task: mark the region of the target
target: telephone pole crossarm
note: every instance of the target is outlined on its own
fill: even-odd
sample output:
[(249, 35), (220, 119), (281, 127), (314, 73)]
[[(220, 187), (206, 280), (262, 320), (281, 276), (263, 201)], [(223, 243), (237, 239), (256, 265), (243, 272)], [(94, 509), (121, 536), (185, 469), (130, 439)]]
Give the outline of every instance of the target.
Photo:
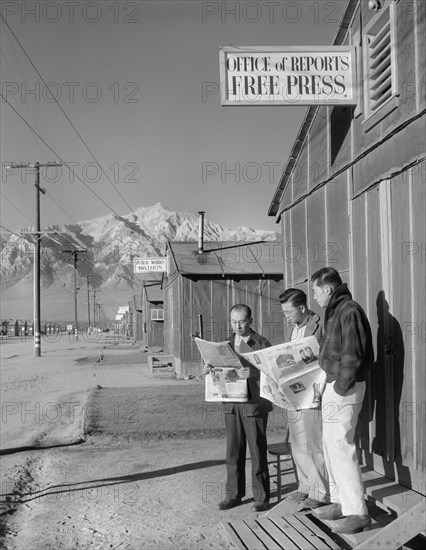
[(70, 250), (63, 250), (62, 252), (71, 254), (73, 256), (74, 272), (74, 308), (75, 326), (74, 328), (75, 340), (78, 341), (78, 327), (77, 304), (77, 290), (78, 292), (77, 283), (77, 261), (79, 261), (78, 254), (87, 252), (87, 250), (72, 249)]

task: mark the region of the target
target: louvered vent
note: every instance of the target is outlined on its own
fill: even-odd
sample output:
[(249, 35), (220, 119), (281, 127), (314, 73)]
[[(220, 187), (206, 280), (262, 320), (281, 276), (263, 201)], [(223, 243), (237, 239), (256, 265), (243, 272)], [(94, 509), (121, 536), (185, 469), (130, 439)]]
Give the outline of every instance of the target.
[(368, 112), (372, 114), (377, 111), (392, 97), (395, 92), (394, 87), (395, 77), (394, 54), (393, 49), (395, 48), (391, 17), (391, 11), (388, 7), (366, 32), (366, 57), (367, 71), (366, 75), (367, 80), (366, 85), (366, 89), (368, 97)]

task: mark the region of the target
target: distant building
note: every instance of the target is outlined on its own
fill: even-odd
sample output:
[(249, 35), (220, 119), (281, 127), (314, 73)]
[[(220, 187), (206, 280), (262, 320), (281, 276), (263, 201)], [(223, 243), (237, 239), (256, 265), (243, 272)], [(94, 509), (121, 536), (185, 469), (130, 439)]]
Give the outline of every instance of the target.
[(280, 243), (273, 241), (255, 244), (232, 241), (228, 242), (209, 242), (204, 244), (204, 252), (198, 255), (196, 242), (170, 242), (167, 248), (168, 271), (164, 284), (164, 340), (165, 352), (174, 356), (175, 370), (178, 376), (199, 375), (202, 368), (201, 357), (191, 335), (202, 332), (205, 340), (222, 341), (230, 335), (229, 318), (229, 310), (235, 303), (245, 303), (252, 308), (254, 321), (253, 328), (275, 343), (281, 342), (283, 321), (281, 308), (278, 296), (283, 291), (282, 280), (283, 260)]
[(164, 314), (163, 291), (161, 287), (161, 281), (155, 282), (144, 282), (142, 286), (141, 303), (142, 314), (141, 319), (142, 326), (141, 337), (142, 344), (146, 346), (149, 350), (155, 350), (164, 348)]

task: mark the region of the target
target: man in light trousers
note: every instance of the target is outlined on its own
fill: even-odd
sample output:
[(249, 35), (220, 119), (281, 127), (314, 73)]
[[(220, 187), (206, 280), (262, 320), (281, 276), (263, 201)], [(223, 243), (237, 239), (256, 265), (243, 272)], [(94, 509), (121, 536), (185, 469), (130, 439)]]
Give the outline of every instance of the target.
[(315, 515), (321, 519), (332, 519), (346, 518), (342, 525), (334, 529), (335, 532), (349, 534), (359, 532), (370, 528), (371, 522), (365, 502), (362, 478), (354, 439), (357, 422), (364, 398), (366, 385), (366, 376), (374, 361), (371, 331), (368, 320), (361, 306), (353, 300), (350, 292), (335, 269), (326, 267), (321, 269), (312, 275), (311, 279), (314, 298), (321, 307), (325, 308), (324, 323), (324, 333), (320, 343), (319, 364), (326, 374), (326, 386), (322, 398), (323, 438), (325, 460), (329, 476), (331, 500), (334, 505), (331, 509), (318, 511)]
[[(289, 502), (300, 503), (300, 510), (314, 509), (329, 503), (329, 485), (323, 450), (321, 410), (319, 401), (317, 408), (288, 411), (288, 425), (293, 458), (296, 466), (298, 481), (298, 486), (297, 490), (287, 495), (285, 500)], [(289, 288), (279, 296), (283, 313), (290, 324), (284, 334), (285, 341), (297, 342), (303, 338), (314, 335), (319, 343), (322, 334), (321, 325), (319, 316), (308, 308), (306, 294), (300, 289)]]

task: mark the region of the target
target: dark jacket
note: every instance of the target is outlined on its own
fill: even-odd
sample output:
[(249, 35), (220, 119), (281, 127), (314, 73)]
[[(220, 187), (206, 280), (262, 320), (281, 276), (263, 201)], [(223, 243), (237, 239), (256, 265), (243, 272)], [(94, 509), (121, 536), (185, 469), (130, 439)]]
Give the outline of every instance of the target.
[[(272, 404), (270, 401), (260, 397), (260, 371), (250, 363), (242, 358), (242, 363), (250, 369), (248, 381), (248, 387), (249, 397), (248, 402), (244, 403), (224, 402), (223, 407), (225, 413), (232, 413), (236, 404), (237, 405), (242, 406), (247, 416), (257, 416), (261, 414), (266, 414), (273, 409)], [(254, 351), (264, 349), (271, 346), (270, 342), (267, 339), (253, 331), (251, 331), (250, 337), (246, 344)], [(233, 349), (235, 348), (235, 333), (227, 340), (230, 342)]]
[(352, 296), (345, 283), (335, 288), (325, 312), (324, 323), (324, 334), (320, 343), (319, 364), (327, 374), (327, 382), (335, 382), (334, 389), (338, 394), (343, 395), (357, 382), (365, 381), (367, 372), (374, 362), (374, 356), (371, 331), (368, 319), (360, 305), (352, 299)]
[[(309, 311), (309, 316), (307, 320), (307, 324), (304, 336), (305, 337), (314, 335), (319, 343), (322, 336), (322, 331), (321, 320), (318, 314), (312, 311)], [(284, 342), (290, 342), (294, 324), (288, 324), (284, 330)]]

